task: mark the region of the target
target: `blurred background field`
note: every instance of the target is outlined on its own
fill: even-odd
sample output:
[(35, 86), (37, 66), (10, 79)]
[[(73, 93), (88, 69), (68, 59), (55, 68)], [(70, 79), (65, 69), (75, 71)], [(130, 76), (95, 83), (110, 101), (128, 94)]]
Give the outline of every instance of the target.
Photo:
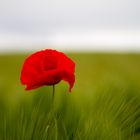
[(140, 138), (140, 54), (126, 53), (67, 53), (69, 57), (75, 61), (76, 65), (76, 80), (75, 85), (71, 93), (68, 92), (68, 85), (63, 81), (56, 86), (56, 91), (54, 104), (52, 104), (52, 87), (45, 86), (35, 90), (29, 91), (24, 90), (25, 87), (20, 83), (20, 74), (23, 62), (29, 54), (20, 54), (1, 54), (0, 57), (0, 139), (3, 140), (139, 140)]

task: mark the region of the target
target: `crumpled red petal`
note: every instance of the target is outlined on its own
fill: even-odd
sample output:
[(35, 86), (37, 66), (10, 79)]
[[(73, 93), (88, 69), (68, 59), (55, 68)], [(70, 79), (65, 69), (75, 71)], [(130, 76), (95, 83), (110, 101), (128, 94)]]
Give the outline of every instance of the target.
[(35, 89), (42, 86), (46, 85), (54, 85), (58, 83), (62, 80), (68, 82), (69, 86), (69, 92), (72, 89), (75, 81), (75, 74), (74, 76), (75, 70), (75, 63), (63, 53), (61, 52), (55, 51), (57, 50), (45, 49), (47, 50), (40, 51), (33, 54), (26, 59), (23, 65), (22, 72), (21, 70), (21, 75), (20, 79), (22, 84), (26, 85), (26, 90), (30, 90)]

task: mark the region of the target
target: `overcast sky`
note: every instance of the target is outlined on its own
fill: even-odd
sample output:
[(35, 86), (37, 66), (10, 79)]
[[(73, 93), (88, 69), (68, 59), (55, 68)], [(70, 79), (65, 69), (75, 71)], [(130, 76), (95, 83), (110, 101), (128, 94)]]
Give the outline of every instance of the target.
[[(68, 0), (6, 0), (0, 0), (0, 50), (7, 48), (13, 49), (15, 45), (20, 45), (23, 49), (30, 45), (47, 44), (57, 45), (64, 46), (72, 42), (71, 45), (77, 42), (77, 46), (83, 43), (91, 45), (97, 45), (101, 46), (104, 43), (108, 43), (111, 47), (114, 39), (114, 44), (119, 45), (124, 45), (124, 41), (126, 45), (137, 46), (137, 49), (140, 44), (140, 0)], [(115, 38), (109, 40), (112, 35)], [(107, 34), (106, 40), (104, 39)], [(22, 42), (25, 45), (21, 45)], [(126, 42), (129, 40), (131, 42)]]

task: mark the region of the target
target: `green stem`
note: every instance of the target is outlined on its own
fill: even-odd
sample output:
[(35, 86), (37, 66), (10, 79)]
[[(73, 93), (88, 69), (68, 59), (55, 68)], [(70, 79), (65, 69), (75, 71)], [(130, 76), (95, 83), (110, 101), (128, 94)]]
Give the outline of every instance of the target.
[(55, 85), (53, 85), (53, 92), (52, 99), (54, 103), (55, 91)]

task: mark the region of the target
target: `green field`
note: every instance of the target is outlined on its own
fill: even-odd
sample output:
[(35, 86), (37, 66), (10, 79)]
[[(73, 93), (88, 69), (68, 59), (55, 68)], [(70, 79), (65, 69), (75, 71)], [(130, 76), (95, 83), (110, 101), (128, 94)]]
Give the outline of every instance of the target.
[(87, 54), (78, 53), (68, 54), (76, 63), (76, 80), (75, 85), (71, 93), (68, 92), (68, 84), (62, 81), (62, 82), (56, 85), (55, 96), (54, 102), (52, 102), (52, 87), (46, 87), (46, 86), (30, 91), (25, 91), (25, 86), (20, 84), (20, 74), (23, 63), (28, 54), (0, 55), (0, 140), (140, 140), (140, 54), (136, 54), (98, 53), (91, 53)]

